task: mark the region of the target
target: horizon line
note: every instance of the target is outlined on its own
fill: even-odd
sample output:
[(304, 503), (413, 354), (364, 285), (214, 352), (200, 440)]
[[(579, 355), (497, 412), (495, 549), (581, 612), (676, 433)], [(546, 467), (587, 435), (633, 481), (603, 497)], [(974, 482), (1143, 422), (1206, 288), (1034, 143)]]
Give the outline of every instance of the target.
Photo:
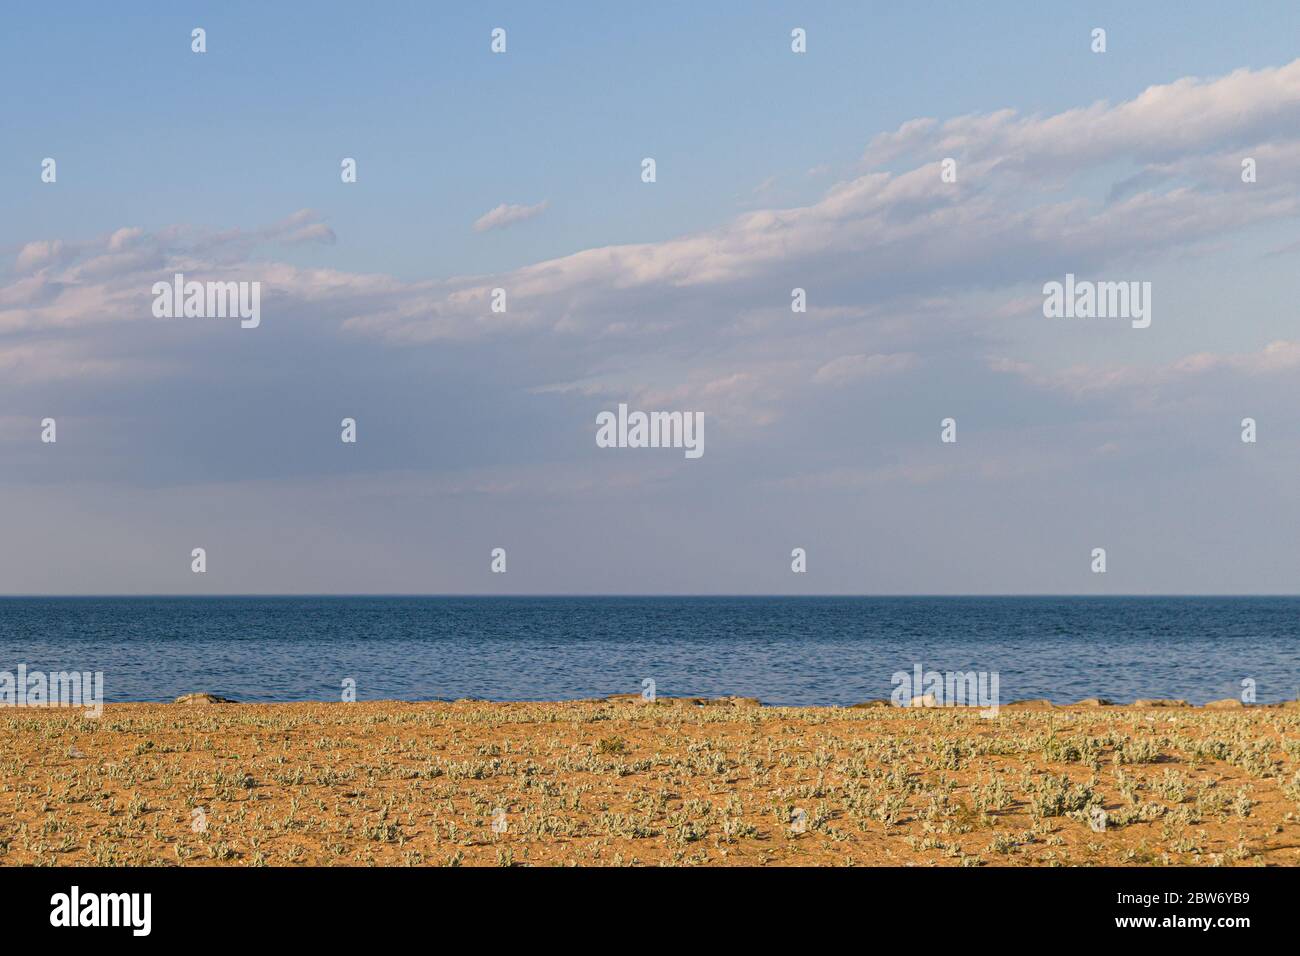
[(122, 599), (141, 598), (166, 599), (287, 598), (443, 598), (466, 599), (484, 598), (557, 599), (590, 598), (720, 598), (737, 599), (742, 598), (905, 599), (1086, 598), (1095, 599), (1182, 598), (1228, 599), (1233, 598), (1300, 598), (1300, 593), (1266, 593), (1262, 592), (1212, 593), (1140, 592), (1105, 594), (1052, 592), (992, 593), (744, 593), (706, 592), (674, 593), (583, 592), (561, 593), (557, 592), (473, 593), (438, 592), (251, 592), (207, 593), (0, 593), (0, 600), (29, 599)]

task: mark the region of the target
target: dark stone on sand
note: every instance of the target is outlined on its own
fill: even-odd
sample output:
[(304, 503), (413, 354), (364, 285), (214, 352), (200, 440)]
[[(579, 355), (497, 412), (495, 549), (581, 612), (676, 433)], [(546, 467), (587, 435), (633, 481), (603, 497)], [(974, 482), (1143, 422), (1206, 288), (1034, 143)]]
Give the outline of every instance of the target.
[[(657, 705), (666, 705), (756, 707), (762, 706), (761, 701), (756, 698), (729, 696), (714, 698), (686, 697), (673, 697), (657, 696), (653, 702)], [(606, 703), (653, 703), (650, 701), (644, 701), (640, 694), (634, 693), (611, 695), (603, 699)]]

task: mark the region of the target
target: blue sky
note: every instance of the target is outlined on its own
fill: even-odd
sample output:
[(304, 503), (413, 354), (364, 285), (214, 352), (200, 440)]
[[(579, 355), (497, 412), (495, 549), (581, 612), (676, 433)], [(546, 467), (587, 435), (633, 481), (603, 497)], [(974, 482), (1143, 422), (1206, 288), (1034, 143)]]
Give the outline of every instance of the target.
[[(341, 241), (303, 260), (409, 277), (485, 272), (609, 243), (662, 239), (710, 226), (756, 200), (752, 191), (771, 179), (768, 204), (809, 201), (826, 185), (806, 171), (826, 165), (829, 175), (851, 173), (869, 136), (918, 116), (951, 117), (1005, 103), (1027, 113), (1054, 112), (1100, 99), (1125, 99), (1155, 81), (1285, 63), (1294, 57), (1300, 13), (1292, 3), (1258, 4), (1243, 12), (1213, 3), (998, 4), (993, 7), (960, 3), (574, 3), (555, 8), (537, 4), (325, 3), (311, 5), (226, 2), (21, 5), (7, 9), (0, 53), (12, 78), (2, 93), (6, 132), (0, 171), (9, 185), (4, 240), (109, 232), (126, 222), (152, 228), (175, 222), (259, 222), (305, 206), (326, 211)], [(532, 203), (551, 200), (546, 225), (481, 236), (460, 229), (500, 202)], [(59, 157), (66, 179), (54, 202), (28, 172), (46, 154)], [(645, 154), (658, 158), (662, 176), (653, 195), (628, 174)], [(361, 189), (341, 190), (336, 165), (343, 155), (359, 158)], [(787, 35), (794, 24), (809, 30), (810, 56), (791, 57)], [(487, 55), (488, 33), (496, 25), (508, 29), (508, 55)], [(1109, 53), (1093, 56), (1086, 40), (1096, 24), (1109, 30)], [(191, 55), (187, 35), (196, 24), (209, 30), (209, 53)]]
[[(127, 592), (1294, 592), (1300, 416), (1292, 407), (1300, 356), (1295, 329), (1300, 156), (1295, 4), (1010, 4), (726, 3), (722, 4), (381, 4), (68, 4), (7, 9), (0, 37), (0, 480), (0, 516), (12, 531), (0, 552), (0, 593)], [(264, 283), (266, 320), (258, 330), (149, 318), (149, 286), (178, 270)], [(619, 403), (703, 411), (709, 424), (704, 458), (593, 447), (594, 415)], [(1098, 279), (1152, 282), (1153, 326), (1045, 320), (1040, 286), (1069, 272)], [(474, 223), (499, 205), (545, 206), (525, 221), (479, 231)], [(497, 285), (511, 290), (510, 314), (492, 321), (483, 296)], [(512, 547), (508, 576), (485, 575), (489, 547)], [(208, 542), (214, 560), (203, 578), (189, 574), (189, 549)], [(1087, 553), (1101, 543), (1113, 552), (1108, 576), (1089, 575)], [(942, 188), (933, 164), (957, 156), (958, 186)], [(1237, 423), (1254, 414), (1265, 438), (1244, 447)], [(958, 445), (937, 444), (939, 419), (959, 418)], [(790, 575), (789, 550), (809, 547), (810, 574)], [(34, 440), (45, 415), (60, 420), (56, 446)], [(337, 422), (357, 417), (360, 443), (341, 447)], [(789, 314), (791, 287), (809, 289), (809, 315)], [(1259, 157), (1259, 182), (1239, 182), (1240, 157)], [(341, 158), (358, 159), (359, 183), (340, 183)], [(489, 53), (489, 32), (508, 30), (508, 53)], [(641, 157), (656, 157), (658, 182), (640, 182)], [(794, 26), (808, 30), (808, 53), (789, 52)], [(58, 184), (39, 181), (45, 156), (58, 159)], [(206, 28), (208, 53), (190, 52), (192, 27)], [(1088, 48), (1096, 26), (1107, 29), (1107, 53)]]

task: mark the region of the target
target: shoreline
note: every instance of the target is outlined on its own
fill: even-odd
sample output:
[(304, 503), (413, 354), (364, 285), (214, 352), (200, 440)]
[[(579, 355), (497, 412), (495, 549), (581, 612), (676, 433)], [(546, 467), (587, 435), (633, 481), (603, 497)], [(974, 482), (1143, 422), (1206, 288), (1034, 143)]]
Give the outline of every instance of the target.
[[(774, 710), (937, 710), (976, 711), (989, 709), (977, 704), (940, 704), (936, 702), (920, 702), (899, 706), (884, 696), (851, 704), (767, 704), (755, 697), (732, 695), (717, 697), (655, 697), (655, 701), (646, 701), (634, 693), (619, 693), (602, 697), (575, 697), (556, 700), (487, 700), (481, 697), (459, 697), (453, 699), (408, 700), (398, 697), (379, 697), (353, 701), (311, 700), (244, 701), (205, 691), (195, 691), (167, 700), (104, 701), (105, 708), (126, 704), (239, 705), (273, 706), (303, 704), (378, 704), (415, 706), (433, 704), (523, 705), (622, 704), (684, 706), (741, 706)], [(1290, 700), (1248, 704), (1236, 697), (1227, 697), (1198, 704), (1176, 697), (1140, 697), (1125, 704), (1106, 697), (1087, 697), (1069, 704), (1056, 704), (1043, 696), (1011, 701), (993, 706), (995, 710), (1137, 710), (1167, 709), (1174, 710), (1280, 710), (1300, 708), (1300, 701)]]

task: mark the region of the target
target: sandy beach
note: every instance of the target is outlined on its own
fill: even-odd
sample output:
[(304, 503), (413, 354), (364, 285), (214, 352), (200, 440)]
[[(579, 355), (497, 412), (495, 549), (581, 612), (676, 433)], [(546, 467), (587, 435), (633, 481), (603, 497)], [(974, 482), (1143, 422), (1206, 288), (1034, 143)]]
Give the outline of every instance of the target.
[(484, 703), (114, 704), (96, 721), (71, 710), (0, 711), (0, 865), (582, 865), (911, 865), (915, 866), (1132, 865), (1300, 865), (1300, 709), (1295, 705), (1214, 709), (1179, 706), (1007, 706), (989, 720), (970, 710), (911, 708), (775, 708), (740, 699), (642, 702), (634, 698), (564, 703)]

